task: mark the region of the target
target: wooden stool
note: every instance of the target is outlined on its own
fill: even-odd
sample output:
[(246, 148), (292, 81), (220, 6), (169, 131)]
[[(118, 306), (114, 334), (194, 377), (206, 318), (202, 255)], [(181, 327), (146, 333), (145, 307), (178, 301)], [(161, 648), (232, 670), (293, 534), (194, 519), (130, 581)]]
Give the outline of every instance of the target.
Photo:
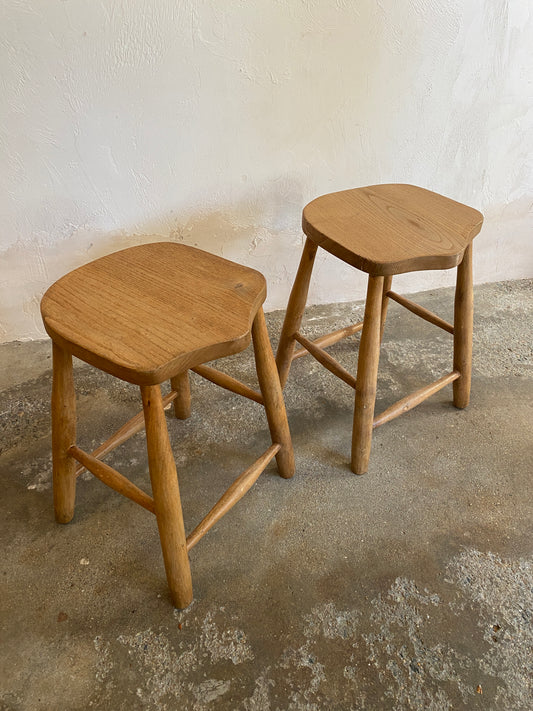
[[(352, 189), (322, 196), (309, 203), (303, 210), (303, 230), (307, 238), (289, 301), (276, 359), (282, 387), (286, 384), (292, 360), (310, 353), (325, 367), (355, 389), (351, 466), (355, 474), (367, 472), (371, 445), (372, 429), (407, 411), (453, 381), (453, 404), (460, 409), (468, 406), (470, 390), (473, 314), (472, 267), (472, 240), (481, 229), (483, 218), (478, 211), (428, 190), (409, 185), (391, 184)], [(374, 419), (374, 411), (380, 346), (389, 298), (393, 299), (415, 314), (454, 335), (453, 371), (433, 383), (404, 398)], [(364, 321), (310, 341), (299, 332), (306, 303), (312, 269), (318, 246), (369, 275)], [(419, 270), (444, 269), (458, 266), (453, 326), (426, 309), (391, 291), (392, 275)], [(356, 378), (327, 353), (323, 348), (362, 329)], [(294, 353), (295, 341), (304, 347)]]
[[(57, 522), (68, 523), (74, 515), (76, 477), (86, 468), (106, 484), (156, 515), (168, 584), (175, 607), (184, 608), (193, 600), (188, 551), (250, 488), (275, 455), (280, 475), (289, 479), (294, 474), (294, 458), (283, 398), (262, 307), (266, 294), (265, 279), (260, 273), (197, 249), (173, 243), (157, 243), (130, 248), (98, 259), (66, 275), (49, 288), (42, 300), (41, 309), (46, 330), (53, 341), (52, 435), (54, 505)], [(264, 405), (273, 444), (252, 466), (242, 473), (189, 536), (185, 536), (177, 475), (163, 410), (173, 400), (176, 417), (186, 419), (190, 412), (189, 369), (217, 384)], [(143, 409), (90, 455), (76, 446), (76, 404), (72, 368), (72, 355), (118, 378), (140, 386)], [(149, 467), (153, 499), (100, 459), (145, 426)], [(244, 350), (253, 339), (260, 393), (224, 373), (202, 364)], [(171, 393), (162, 398), (159, 384), (170, 378)]]

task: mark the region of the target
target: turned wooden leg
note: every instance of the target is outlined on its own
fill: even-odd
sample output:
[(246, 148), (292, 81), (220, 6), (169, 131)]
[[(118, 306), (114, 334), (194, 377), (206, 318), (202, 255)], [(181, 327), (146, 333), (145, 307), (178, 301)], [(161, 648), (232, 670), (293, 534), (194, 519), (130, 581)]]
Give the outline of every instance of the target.
[(257, 373), (273, 444), (280, 444), (281, 448), (276, 456), (278, 471), (282, 477), (289, 478), (293, 476), (295, 469), (293, 449), (282, 391), (262, 308), (256, 314), (252, 327), (252, 334)]
[(363, 474), (367, 472), (371, 446), (374, 411), (379, 358), (381, 323), (381, 309), (384, 277), (369, 275), (368, 285), (362, 333), (359, 351), (356, 385), (352, 443), (352, 456), (351, 463), (352, 471), (356, 474)]
[(381, 315), (380, 338), (380, 344), (383, 337), (389, 300), (387, 294), (391, 289), (393, 276), (385, 276), (384, 278), (381, 308)]
[(460, 372), (460, 377), (453, 382), (453, 404), (459, 408), (464, 408), (468, 405), (470, 396), (473, 325), (473, 290), (472, 267), (472, 243), (465, 250), (462, 262), (457, 269), (457, 279), (455, 297), (454, 322), (454, 360), (453, 364), (454, 370)]
[(290, 370), (295, 343), (294, 334), (299, 330), (307, 300), (309, 285), (318, 246), (308, 238), (305, 243), (300, 263), (291, 292), (277, 351), (276, 362), (282, 389), (285, 386)]
[(74, 515), (76, 483), (76, 462), (68, 453), (69, 447), (76, 444), (76, 400), (73, 380), (72, 361), (72, 355), (53, 343), (53, 374), (52, 397), (52, 448), (53, 470), (53, 493), (55, 516), (57, 523), (68, 523)]
[(188, 370), (183, 372), (170, 379), (171, 389), (177, 392), (177, 396), (174, 402), (174, 411), (176, 418), (184, 420), (189, 418), (191, 413), (191, 400), (189, 376)]
[(180, 609), (187, 607), (192, 601), (192, 585), (177, 475), (175, 463), (170, 444), (166, 425), (161, 394), (159, 386), (141, 386), (141, 390), (146, 428), (146, 435), (150, 475), (156, 515), (167, 578), (173, 604)]

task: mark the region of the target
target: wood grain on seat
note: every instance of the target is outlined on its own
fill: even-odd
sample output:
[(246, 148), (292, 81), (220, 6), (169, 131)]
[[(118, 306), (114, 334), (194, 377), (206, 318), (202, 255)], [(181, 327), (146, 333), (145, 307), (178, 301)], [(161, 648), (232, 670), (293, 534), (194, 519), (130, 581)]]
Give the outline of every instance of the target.
[(425, 189), (407, 184), (385, 184), (353, 189), (324, 195), (312, 201), (304, 208), (302, 224), (304, 232), (311, 240), (350, 265), (376, 276), (385, 276), (419, 270), (452, 268), (460, 263), (465, 249), (482, 228), (483, 216), (477, 210)]
[(48, 289), (42, 300), (41, 310), (46, 330), (54, 341), (79, 358), (124, 380), (141, 385), (158, 384), (184, 370), (213, 359), (239, 352), (249, 345), (254, 316), (266, 297), (265, 278), (258, 272), (195, 248), (175, 243), (162, 242), (134, 247), (105, 256), (67, 274)]

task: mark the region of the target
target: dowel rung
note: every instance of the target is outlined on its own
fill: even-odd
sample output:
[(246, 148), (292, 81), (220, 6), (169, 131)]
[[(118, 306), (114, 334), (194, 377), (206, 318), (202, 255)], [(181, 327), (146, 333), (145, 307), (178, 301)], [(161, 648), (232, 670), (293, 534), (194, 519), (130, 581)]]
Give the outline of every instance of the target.
[(281, 444), (272, 444), (264, 453), (261, 457), (238, 477), (200, 523), (196, 527), (187, 538), (187, 550), (189, 551), (208, 531), (226, 513), (240, 500), (253, 485), (265, 468), (278, 452), (281, 448)]
[(76, 446), (71, 446), (68, 451), (70, 455), (79, 462), (95, 476), (105, 484), (119, 493), (135, 502), (152, 513), (156, 513), (153, 499), (125, 477), (109, 465), (97, 459)]
[[(341, 340), (362, 330), (363, 324), (362, 321), (357, 323), (329, 333), (310, 341), (314, 345), (323, 348), (327, 347)], [(309, 351), (305, 348), (301, 348), (293, 353), (292, 360), (302, 357), (309, 354)]]
[[(96, 449), (92, 452), (90, 456), (96, 459), (101, 459), (107, 454), (118, 446), (126, 441), (138, 432), (144, 428), (145, 424), (143, 411), (142, 411), (129, 420), (109, 438)], [(163, 407), (169, 405), (177, 396), (176, 391), (172, 391), (163, 398)], [(76, 467), (76, 476), (79, 476), (86, 468), (83, 464), (79, 463)]]
[(454, 333), (454, 326), (429, 310), (402, 296), (392, 291), (387, 291), (386, 296), (403, 306), (414, 314), (452, 334)]
[(218, 385), (223, 388), (252, 400), (263, 405), (263, 399), (261, 394), (246, 385), (240, 381), (212, 367), (204, 365), (200, 365), (191, 369), (197, 374), (213, 383)]
[(355, 389), (356, 383), (356, 378), (350, 373), (336, 360), (325, 351), (303, 336), (299, 333), (295, 333), (294, 337), (304, 348), (308, 350), (311, 355), (327, 369), (346, 383)]
[(410, 410), (447, 385), (460, 377), (460, 375), (457, 371), (453, 371), (430, 384), (401, 399), (374, 418), (373, 427), (375, 428)]

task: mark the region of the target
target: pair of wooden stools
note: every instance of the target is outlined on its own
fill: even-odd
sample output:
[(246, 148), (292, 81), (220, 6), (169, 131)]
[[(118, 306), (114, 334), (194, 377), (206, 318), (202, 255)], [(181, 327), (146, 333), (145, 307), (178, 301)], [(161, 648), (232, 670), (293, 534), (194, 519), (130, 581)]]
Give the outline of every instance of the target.
[[(410, 409), (452, 381), (454, 405), (465, 408), (469, 401), (472, 334), (472, 240), (482, 226), (482, 215), (474, 209), (419, 187), (395, 184), (366, 187), (326, 195), (311, 202), (303, 211), (303, 229), (307, 238), (289, 302), (275, 363), (262, 309), (266, 294), (265, 278), (256, 271), (185, 245), (170, 243), (145, 244), (108, 255), (67, 274), (48, 289), (40, 305), (45, 327), (53, 342), (52, 433), (54, 501), (56, 520), (67, 524), (74, 515), (76, 478), (84, 469), (156, 515), (168, 583), (175, 607), (184, 608), (193, 600), (188, 550), (247, 492), (274, 456), (281, 476), (288, 479), (294, 474), (294, 457), (282, 392), (293, 359), (308, 353), (355, 390), (351, 469), (358, 474), (367, 472), (373, 428)], [(176, 470), (163, 409), (173, 401), (176, 418), (186, 419), (190, 411), (189, 370), (264, 406), (273, 444), (237, 479), (196, 528), (186, 537)], [(403, 399), (374, 418), (379, 352), (388, 302), (391, 298), (420, 316), (454, 335), (453, 370), (428, 386)], [(76, 401), (73, 380), (72, 355), (125, 381), (139, 385), (144, 409), (90, 455), (76, 446)], [(369, 275), (364, 320), (310, 342), (300, 331), (315, 256), (319, 246)], [(391, 291), (392, 275), (411, 271), (450, 268), (458, 265), (454, 325)], [(152, 496), (148, 495), (103, 461), (102, 457), (145, 426)], [(244, 350), (253, 340), (259, 392), (204, 363)], [(356, 378), (323, 349), (358, 330), (362, 330)], [(171, 392), (163, 398), (159, 384), (170, 379)]]

